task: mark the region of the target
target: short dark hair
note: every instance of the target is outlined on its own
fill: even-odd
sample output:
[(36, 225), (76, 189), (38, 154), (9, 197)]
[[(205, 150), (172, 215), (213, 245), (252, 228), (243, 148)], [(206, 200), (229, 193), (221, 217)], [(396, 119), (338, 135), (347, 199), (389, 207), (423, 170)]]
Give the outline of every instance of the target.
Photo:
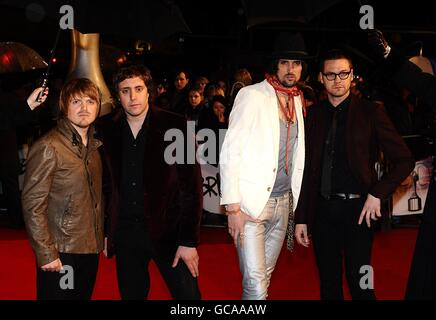
[(132, 65), (120, 68), (113, 78), (113, 88), (118, 96), (118, 85), (123, 81), (131, 78), (138, 77), (142, 79), (147, 89), (150, 89), (152, 78), (150, 70), (145, 66), (141, 64)]
[(176, 79), (179, 74), (184, 73), (185, 76), (187, 80), (190, 80), (190, 72), (186, 70), (188, 69), (183, 68), (179, 68), (178, 70), (177, 68), (175, 74), (174, 79)]
[(204, 92), (201, 87), (200, 85), (195, 85), (192, 87), (190, 87), (188, 92), (190, 93), (192, 91), (198, 92), (202, 97), (204, 96)]
[(211, 105), (212, 107), (215, 102), (221, 103), (227, 110), (228, 106), (227, 99), (224, 97), (220, 95), (216, 95), (214, 96), (213, 96)]
[(320, 71), (323, 72), (324, 68), (325, 61), (330, 60), (335, 60), (344, 59), (348, 60), (351, 70), (353, 67), (353, 65), (351, 57), (344, 51), (340, 49), (330, 49), (322, 54), (320, 59), (319, 66)]
[(101, 93), (97, 85), (90, 80), (86, 78), (73, 78), (65, 83), (62, 88), (60, 93), (59, 102), (59, 117), (66, 117), (68, 113), (68, 107), (71, 100), (76, 95), (88, 96), (97, 102), (99, 107), (101, 103)]

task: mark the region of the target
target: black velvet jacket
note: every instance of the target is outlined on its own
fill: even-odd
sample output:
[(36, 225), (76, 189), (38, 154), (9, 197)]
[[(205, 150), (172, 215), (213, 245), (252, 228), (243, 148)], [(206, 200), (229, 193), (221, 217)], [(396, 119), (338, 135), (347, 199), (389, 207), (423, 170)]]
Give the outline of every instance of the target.
[[(198, 246), (201, 214), (202, 214), (203, 200), (201, 171), (199, 164), (167, 164), (164, 157), (166, 148), (174, 141), (164, 141), (164, 134), (171, 129), (178, 129), (184, 133), (184, 146), (188, 137), (186, 130), (186, 122), (184, 118), (162, 109), (151, 107), (148, 112), (150, 112), (150, 126), (147, 132), (144, 161), (144, 214), (150, 218), (150, 229), (153, 241), (163, 245), (168, 245), (194, 247)], [(103, 143), (102, 153), (104, 186), (103, 191), (106, 201), (106, 235), (108, 239), (108, 255), (112, 257), (116, 244), (113, 239), (117, 228), (120, 206), (120, 185), (122, 140), (121, 136), (122, 124), (125, 114), (123, 110), (119, 110), (98, 120), (97, 127), (98, 136)], [(186, 146), (184, 150), (186, 160)]]

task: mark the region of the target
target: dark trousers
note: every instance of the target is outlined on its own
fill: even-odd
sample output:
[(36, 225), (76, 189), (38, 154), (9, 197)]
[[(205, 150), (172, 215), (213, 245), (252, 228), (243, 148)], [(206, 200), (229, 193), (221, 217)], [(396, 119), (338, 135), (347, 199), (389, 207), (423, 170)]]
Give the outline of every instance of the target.
[(420, 225), (409, 276), (405, 299), (414, 300), (422, 299), (427, 300), (429, 299), (436, 300), (436, 184), (435, 177), (432, 177), (423, 214), (422, 224)]
[(64, 273), (43, 271), (37, 266), (37, 300), (90, 300), (92, 295), (96, 279), (98, 266), (99, 254), (76, 254), (60, 253), (60, 259), (63, 266), (67, 266)]
[(150, 286), (150, 279), (148, 267), (150, 260), (154, 260), (170, 291), (173, 298), (179, 300), (198, 300), (202, 298), (198, 287), (197, 279), (193, 277), (185, 263), (180, 259), (176, 267), (171, 267), (178, 247), (166, 245), (157, 245), (153, 244), (144, 223), (122, 223), (118, 229), (116, 239), (116, 264), (119, 292), (123, 300), (142, 300), (147, 299)]
[(366, 268), (361, 270), (362, 266), (371, 266), (371, 252), (373, 235), (372, 231), (374, 220), (371, 225), (371, 229), (367, 226), (365, 221), (360, 225), (358, 225), (358, 220), (366, 198), (347, 200), (327, 200), (320, 198), (320, 205), (315, 220), (313, 228), (313, 240), (320, 281), (320, 291), (321, 299), (332, 300), (344, 300), (343, 291), (342, 279), (343, 271), (343, 260), (345, 260), (345, 268), (347, 281), (352, 298), (356, 300), (375, 300), (374, 290), (366, 288), (369, 282), (364, 277), (363, 282), (367, 284), (361, 288), (361, 279), (369, 273)]

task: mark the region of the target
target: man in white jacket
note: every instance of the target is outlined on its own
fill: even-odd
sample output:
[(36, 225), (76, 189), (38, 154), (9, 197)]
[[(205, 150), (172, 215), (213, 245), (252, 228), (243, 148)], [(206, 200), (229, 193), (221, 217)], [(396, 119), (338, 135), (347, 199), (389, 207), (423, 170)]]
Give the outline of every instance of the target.
[(243, 289), (242, 300), (266, 300), (268, 286), (286, 234), (288, 234), (288, 248), (292, 248), (293, 212), (297, 205), (302, 181), (305, 157), (304, 123), (305, 105), (303, 95), (297, 85), (306, 66), (303, 60), (308, 58), (302, 36), (298, 34), (281, 34), (277, 39), (274, 52), (271, 57), (272, 62), (264, 81), (241, 89), (236, 98), (230, 117), (229, 127), (220, 153), (221, 191), (222, 195), (221, 204), (225, 206), (228, 217), (228, 228), (238, 251), (240, 267), (243, 278)]

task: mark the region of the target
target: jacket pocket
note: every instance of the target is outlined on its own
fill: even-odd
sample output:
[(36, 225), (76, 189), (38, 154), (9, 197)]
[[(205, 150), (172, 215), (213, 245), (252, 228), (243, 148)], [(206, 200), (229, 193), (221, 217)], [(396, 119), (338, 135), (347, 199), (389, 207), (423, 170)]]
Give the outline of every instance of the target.
[(64, 209), (62, 213), (61, 222), (61, 226), (63, 230), (69, 225), (72, 219), (73, 208), (73, 204), (72, 195), (70, 194), (65, 198), (64, 205)]

